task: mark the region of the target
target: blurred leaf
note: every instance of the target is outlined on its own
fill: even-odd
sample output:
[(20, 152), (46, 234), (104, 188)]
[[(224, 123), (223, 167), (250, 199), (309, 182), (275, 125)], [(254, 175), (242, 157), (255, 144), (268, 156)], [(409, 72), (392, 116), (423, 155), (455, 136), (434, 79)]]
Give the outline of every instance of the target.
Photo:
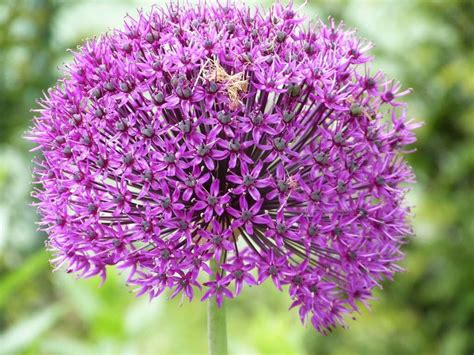
[(40, 250), (27, 258), (23, 265), (16, 270), (8, 274), (1, 279), (0, 280), (0, 308), (5, 306), (5, 302), (11, 297), (19, 287), (24, 287), (34, 275), (49, 266), (47, 254), (44, 250)]
[(22, 320), (0, 335), (0, 350), (4, 353), (10, 353), (17, 352), (25, 348), (32, 343), (42, 334), (52, 327), (59, 318), (63, 312), (63, 310), (58, 304), (44, 309)]

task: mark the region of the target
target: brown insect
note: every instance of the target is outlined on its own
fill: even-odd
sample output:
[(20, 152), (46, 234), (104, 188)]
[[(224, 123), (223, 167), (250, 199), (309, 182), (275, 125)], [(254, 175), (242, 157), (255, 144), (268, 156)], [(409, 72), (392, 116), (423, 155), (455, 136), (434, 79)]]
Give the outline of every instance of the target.
[(229, 101), (229, 105), (231, 109), (235, 109), (242, 105), (241, 94), (247, 92), (248, 88), (248, 80), (244, 78), (244, 73), (242, 72), (235, 74), (231, 75), (227, 73), (225, 69), (221, 66), (218, 60), (214, 59), (210, 59), (205, 63), (203, 73), (203, 78), (207, 80), (212, 80), (217, 83), (221, 84), (225, 87)]
[[(291, 189), (297, 189), (298, 187), (298, 183), (296, 179), (293, 175), (290, 175), (286, 180), (286, 182)], [(288, 201), (290, 197), (290, 194), (288, 194), (285, 199), (285, 203), (281, 204), (281, 205), (277, 212), (280, 212)]]

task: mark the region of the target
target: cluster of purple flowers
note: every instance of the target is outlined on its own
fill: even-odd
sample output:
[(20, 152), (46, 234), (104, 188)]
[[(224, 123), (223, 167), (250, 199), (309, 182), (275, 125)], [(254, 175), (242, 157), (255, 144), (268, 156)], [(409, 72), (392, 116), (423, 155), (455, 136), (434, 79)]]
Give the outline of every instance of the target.
[[(42, 218), (40, 225), (49, 235), (47, 246), (54, 251), (53, 263), (86, 278), (98, 274), (105, 280), (107, 265), (129, 270), (127, 283), (137, 287), (137, 293), (156, 297), (168, 288), (172, 294), (192, 299), (196, 289), (203, 289), (203, 300), (215, 296), (219, 305), (224, 297), (234, 298), (245, 285), (257, 285), (269, 278), (278, 289), (286, 288), (303, 322), (309, 320), (321, 333), (345, 321), (343, 317), (371, 298), (372, 289), (401, 269), (396, 263), (404, 257), (399, 248), (411, 233), (408, 208), (403, 205), (408, 185), (414, 178), (401, 153), (409, 152), (405, 147), (416, 140), (412, 130), (419, 125), (406, 118), (405, 105), (396, 100), (410, 91), (400, 91), (400, 85), (368, 70), (370, 43), (360, 40), (342, 25), (317, 23), (303, 26), (303, 19), (292, 7), (276, 4), (267, 12), (231, 5), (170, 6), (126, 19), (125, 28), (88, 41), (77, 51), (65, 77), (41, 100), (34, 126), (28, 136), (42, 153), (34, 172), (37, 185), (34, 194)], [(212, 258), (222, 267), (211, 282), (201, 282), (202, 273), (213, 274), (209, 266)]]

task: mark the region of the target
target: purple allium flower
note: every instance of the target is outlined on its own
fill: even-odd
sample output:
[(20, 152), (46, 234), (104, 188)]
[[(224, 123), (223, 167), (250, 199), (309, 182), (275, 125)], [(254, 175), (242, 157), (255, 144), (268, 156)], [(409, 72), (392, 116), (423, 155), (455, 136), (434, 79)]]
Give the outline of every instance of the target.
[[(244, 284), (253, 285), (269, 279), (280, 289), (286, 285), (303, 322), (309, 320), (321, 333), (343, 322), (344, 315), (357, 310), (358, 300), (365, 304), (381, 281), (402, 269), (396, 264), (404, 257), (399, 249), (411, 232), (404, 197), (414, 178), (402, 155), (415, 140), (412, 130), (419, 125), (406, 118), (406, 105), (398, 100), (410, 91), (400, 91), (400, 84), (386, 79), (382, 73), (369, 71), (371, 44), (360, 40), (342, 25), (303, 24), (303, 19), (289, 6), (275, 4), (268, 13), (237, 6), (201, 4), (195, 7), (172, 5), (127, 19), (124, 28), (88, 41), (78, 50), (63, 79), (41, 99), (34, 127), (28, 136), (42, 153), (35, 170), (37, 188), (34, 193), (42, 219), (39, 226), (49, 234), (47, 245), (54, 253), (53, 263), (86, 278), (97, 274), (105, 281), (107, 265), (129, 270), (127, 283), (138, 286), (138, 294), (148, 293), (152, 299), (168, 288), (175, 295), (192, 299), (196, 288), (204, 290), (203, 300), (215, 295), (218, 303), (239, 293)], [(213, 281), (201, 283), (200, 274), (211, 274), (211, 258), (223, 266)]]

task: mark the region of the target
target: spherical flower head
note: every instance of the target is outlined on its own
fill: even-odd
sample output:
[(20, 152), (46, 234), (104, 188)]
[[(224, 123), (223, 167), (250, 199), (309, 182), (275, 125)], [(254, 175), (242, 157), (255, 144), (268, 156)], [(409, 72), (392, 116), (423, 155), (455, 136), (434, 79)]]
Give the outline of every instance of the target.
[[(203, 289), (203, 300), (214, 296), (219, 303), (238, 294), (245, 285), (257, 285), (268, 279), (279, 289), (286, 289), (303, 322), (310, 321), (321, 333), (344, 322), (344, 315), (357, 310), (357, 304), (369, 301), (372, 289), (401, 269), (396, 263), (404, 257), (399, 249), (411, 232), (404, 197), (414, 176), (402, 157), (415, 138), (412, 130), (419, 125), (407, 119), (405, 105), (398, 99), (408, 93), (378, 72), (369, 71), (371, 44), (360, 40), (341, 24), (317, 22), (308, 26), (292, 7), (275, 4), (268, 13), (234, 5), (210, 5), (202, 3), (194, 7), (173, 5), (126, 19), (124, 28), (87, 41), (76, 53), (62, 80), (43, 97), (28, 138), (35, 142), (43, 157), (36, 161), (34, 198), (42, 218), (39, 226), (48, 234), (47, 246), (54, 252), (53, 263), (83, 277), (98, 275), (105, 280), (107, 265), (129, 270), (127, 284), (135, 285), (138, 293), (156, 297), (168, 288), (173, 296), (193, 298), (196, 289)], [(209, 266), (213, 258), (221, 267), (211, 282), (202, 282), (202, 273), (213, 274)]]

